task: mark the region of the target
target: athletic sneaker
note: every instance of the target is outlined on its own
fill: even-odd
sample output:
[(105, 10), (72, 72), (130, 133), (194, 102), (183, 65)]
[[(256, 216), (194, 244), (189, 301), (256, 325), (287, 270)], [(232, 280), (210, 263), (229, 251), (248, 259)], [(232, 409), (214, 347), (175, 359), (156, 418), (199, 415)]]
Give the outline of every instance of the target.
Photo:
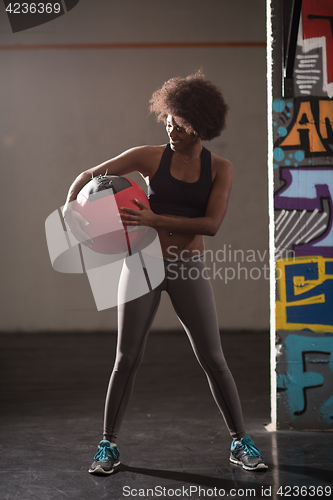
[(118, 448), (116, 444), (113, 448), (108, 440), (103, 440), (99, 442), (97, 454), (94, 457), (94, 461), (89, 470), (89, 473), (102, 475), (107, 474), (112, 474), (115, 470), (116, 467), (120, 465), (120, 459), (119, 461), (120, 453)]
[(231, 445), (230, 458), (230, 462), (240, 465), (246, 470), (250, 470), (267, 469), (268, 467), (265, 463), (259, 451), (255, 446), (249, 435), (247, 435), (241, 438), (240, 442), (236, 443), (233, 441)]

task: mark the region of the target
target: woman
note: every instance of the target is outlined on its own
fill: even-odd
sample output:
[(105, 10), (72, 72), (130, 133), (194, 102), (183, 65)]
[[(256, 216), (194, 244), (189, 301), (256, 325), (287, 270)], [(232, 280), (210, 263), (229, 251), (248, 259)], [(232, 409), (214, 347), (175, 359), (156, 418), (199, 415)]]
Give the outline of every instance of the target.
[[(205, 274), (204, 261), (197, 257), (204, 253), (204, 235), (215, 236), (226, 214), (232, 185), (233, 169), (230, 162), (211, 153), (203, 147), (201, 141), (219, 136), (225, 125), (227, 106), (219, 90), (199, 72), (186, 78), (174, 78), (166, 82), (151, 98), (151, 111), (156, 113), (159, 121), (165, 121), (169, 141), (167, 145), (135, 147), (104, 163), (80, 174), (70, 188), (64, 209), (64, 216), (75, 236), (86, 244), (91, 245), (84, 230), (85, 221), (78, 213), (71, 210), (72, 203), (83, 186), (94, 176), (106, 173), (120, 176), (136, 170), (149, 180), (148, 196), (151, 208), (138, 201), (138, 210), (125, 208), (121, 220), (128, 226), (144, 226), (154, 228), (158, 233), (164, 258), (165, 278), (157, 288), (138, 298), (122, 304), (118, 309), (118, 340), (115, 364), (111, 377), (106, 400), (103, 439), (100, 443), (89, 472), (96, 474), (111, 474), (120, 463), (116, 440), (124, 413), (133, 387), (135, 375), (143, 357), (146, 339), (163, 290), (168, 292), (176, 312), (188, 335), (197, 358), (207, 375), (213, 396), (223, 416), (233, 439), (230, 452), (230, 461), (240, 465), (247, 470), (267, 469), (259, 452), (245, 431), (238, 392), (224, 357), (222, 350), (214, 300), (210, 283)], [(124, 297), (130, 286), (132, 276), (130, 266), (125, 265), (119, 282), (119, 294)], [(194, 268), (197, 272), (194, 279), (189, 279)]]

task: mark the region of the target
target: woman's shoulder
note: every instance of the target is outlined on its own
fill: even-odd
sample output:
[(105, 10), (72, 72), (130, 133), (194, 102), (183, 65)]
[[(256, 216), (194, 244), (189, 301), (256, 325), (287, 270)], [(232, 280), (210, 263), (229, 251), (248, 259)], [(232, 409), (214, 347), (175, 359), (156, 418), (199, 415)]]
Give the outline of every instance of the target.
[(166, 144), (162, 144), (164, 145), (144, 145), (135, 147), (130, 150), (140, 155), (144, 156), (148, 156), (162, 153), (164, 150), (166, 146)]
[(213, 182), (216, 178), (216, 176), (219, 177), (232, 174), (233, 170), (233, 166), (232, 164), (228, 159), (221, 157), (218, 156), (213, 153), (211, 153), (211, 162), (212, 176)]
[(156, 157), (162, 156), (164, 150), (166, 146), (165, 144), (163, 145), (154, 146), (148, 145), (138, 146), (131, 149), (127, 151), (131, 156), (136, 158), (137, 160), (141, 160), (146, 161), (152, 159), (156, 159)]
[(139, 146), (132, 149), (132, 150), (141, 166), (141, 173), (145, 176), (151, 176), (157, 169), (164, 151), (166, 144), (162, 145), (155, 146), (149, 145)]

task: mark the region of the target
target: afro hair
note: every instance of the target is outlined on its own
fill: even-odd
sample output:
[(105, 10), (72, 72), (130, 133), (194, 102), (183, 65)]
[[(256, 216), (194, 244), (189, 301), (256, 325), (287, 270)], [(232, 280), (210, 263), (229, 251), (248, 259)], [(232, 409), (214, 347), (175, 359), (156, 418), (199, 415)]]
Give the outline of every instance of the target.
[(226, 117), (228, 107), (220, 90), (211, 82), (205, 79), (201, 71), (191, 75), (185, 78), (177, 77), (171, 79), (164, 83), (162, 87), (154, 92), (150, 100), (150, 111), (156, 113), (158, 121), (166, 122), (166, 119), (169, 114), (176, 118), (178, 125), (183, 126), (187, 133), (198, 135), (200, 139), (209, 141), (219, 136), (225, 127)]

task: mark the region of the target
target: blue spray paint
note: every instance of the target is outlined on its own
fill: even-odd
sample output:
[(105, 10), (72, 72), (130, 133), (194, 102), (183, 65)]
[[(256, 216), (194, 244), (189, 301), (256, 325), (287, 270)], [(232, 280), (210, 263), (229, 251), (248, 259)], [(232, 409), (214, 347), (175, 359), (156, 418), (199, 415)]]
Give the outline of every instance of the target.
[[(328, 364), (333, 373), (333, 336), (317, 337), (310, 337), (291, 334), (286, 337), (285, 342), (287, 365), (287, 375), (277, 374), (277, 386), (286, 390), (287, 402), (291, 420), (294, 420), (306, 411), (306, 393), (305, 389), (316, 386), (329, 385), (332, 387), (332, 378), (325, 381), (323, 375), (315, 372), (305, 371), (303, 354), (307, 352), (316, 353), (322, 356), (323, 353), (330, 355)], [(320, 414), (327, 420), (332, 422), (333, 412), (333, 396), (331, 396), (320, 409)]]

